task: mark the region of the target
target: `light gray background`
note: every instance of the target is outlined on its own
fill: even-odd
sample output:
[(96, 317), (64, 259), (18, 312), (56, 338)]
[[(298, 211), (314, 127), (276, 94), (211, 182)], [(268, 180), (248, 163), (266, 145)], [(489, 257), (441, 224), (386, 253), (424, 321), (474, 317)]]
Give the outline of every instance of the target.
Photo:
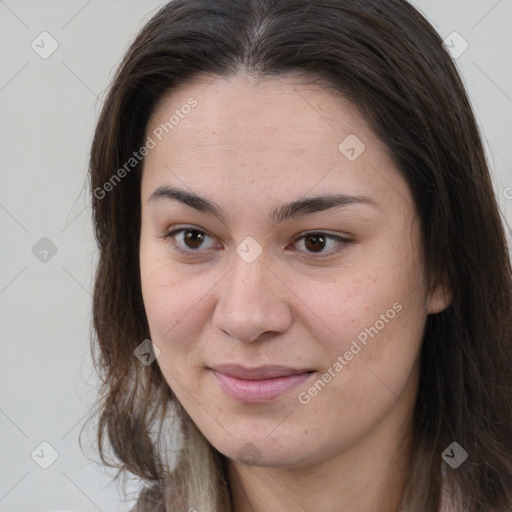
[[(90, 460), (98, 457), (86, 442), (84, 456), (77, 442), (82, 420), (94, 399), (96, 381), (89, 355), (90, 309), (95, 250), (86, 181), (87, 158), (94, 127), (107, 86), (125, 49), (145, 22), (165, 1), (48, 0), (44, 1), (0, 0), (0, 173), (0, 227), (2, 246), (0, 265), (0, 321), (1, 345), (0, 370), (0, 512), (67, 510), (83, 512), (127, 511), (132, 502), (122, 503), (115, 485), (109, 485), (109, 473)], [(456, 30), (470, 45), (456, 61), (466, 84), (484, 139), (503, 216), (512, 224), (512, 173), (512, 0), (414, 0), (444, 39)], [(58, 459), (47, 469), (40, 468), (30, 454), (45, 440), (58, 452)], [(30, 45), (45, 30), (58, 42), (58, 48), (47, 60), (40, 57)], [(44, 264), (31, 250), (42, 237), (50, 238), (58, 252)], [(38, 460), (47, 460), (50, 452), (44, 448)], [(84, 439), (93, 439), (93, 429)]]

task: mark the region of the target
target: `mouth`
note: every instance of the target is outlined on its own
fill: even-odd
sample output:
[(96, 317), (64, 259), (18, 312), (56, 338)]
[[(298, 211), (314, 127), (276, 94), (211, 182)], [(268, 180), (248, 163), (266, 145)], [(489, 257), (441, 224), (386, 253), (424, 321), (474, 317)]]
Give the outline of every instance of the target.
[(249, 368), (238, 365), (228, 364), (209, 368), (225, 393), (233, 399), (246, 403), (265, 403), (275, 399), (310, 379), (316, 371), (308, 369), (301, 369), (283, 366), (264, 366), (253, 368)]

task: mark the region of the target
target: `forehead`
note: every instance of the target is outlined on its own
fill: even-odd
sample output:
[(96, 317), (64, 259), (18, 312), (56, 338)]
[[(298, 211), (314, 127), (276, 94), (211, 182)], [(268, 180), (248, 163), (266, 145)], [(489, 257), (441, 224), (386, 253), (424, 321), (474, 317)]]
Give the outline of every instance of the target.
[[(168, 121), (173, 113), (179, 114), (192, 97), (198, 103), (191, 113), (192, 122), (180, 123), (188, 114), (180, 116), (179, 129), (177, 124), (173, 129), (172, 137), (177, 142), (181, 141), (180, 133), (186, 137), (189, 132), (186, 128), (192, 125), (201, 131), (194, 131), (194, 139), (198, 142), (214, 142), (224, 136), (235, 142), (242, 142), (247, 145), (272, 144), (276, 137), (285, 136), (287, 143), (304, 142), (304, 136), (314, 145), (321, 147), (322, 140), (326, 149), (332, 141), (336, 142), (340, 134), (370, 131), (356, 106), (345, 98), (310, 78), (295, 73), (257, 80), (246, 74), (240, 74), (233, 77), (202, 75), (167, 93), (158, 104), (148, 124), (148, 133), (153, 128)], [(326, 132), (331, 132), (332, 137), (325, 139)]]
[(288, 189), (291, 195), (299, 196), (314, 188), (325, 191), (337, 186), (347, 193), (387, 195), (389, 200), (398, 195), (411, 201), (405, 182), (397, 171), (386, 148), (376, 136), (354, 104), (324, 87), (295, 75), (288, 75), (256, 81), (246, 74), (233, 77), (202, 76), (169, 92), (161, 101), (148, 123), (146, 135), (154, 138), (157, 143), (144, 160), (143, 194), (150, 194), (149, 187), (182, 181), (203, 196), (214, 190), (261, 194), (268, 196), (281, 195)]

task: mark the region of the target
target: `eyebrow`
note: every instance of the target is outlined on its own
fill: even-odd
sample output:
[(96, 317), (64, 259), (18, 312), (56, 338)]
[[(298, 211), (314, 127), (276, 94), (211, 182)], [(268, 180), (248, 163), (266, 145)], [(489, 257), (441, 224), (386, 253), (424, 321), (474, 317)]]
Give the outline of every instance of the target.
[[(286, 203), (272, 210), (270, 214), (270, 219), (274, 222), (278, 223), (285, 220), (289, 220), (329, 209), (360, 204), (368, 205), (374, 207), (379, 207), (378, 203), (371, 198), (363, 195), (332, 194), (302, 198), (292, 202)], [(225, 222), (225, 219), (221, 208), (214, 202), (205, 198), (190, 192), (176, 188), (167, 186), (160, 186), (149, 196), (148, 203), (161, 199), (176, 200), (193, 208), (201, 212), (208, 213)]]

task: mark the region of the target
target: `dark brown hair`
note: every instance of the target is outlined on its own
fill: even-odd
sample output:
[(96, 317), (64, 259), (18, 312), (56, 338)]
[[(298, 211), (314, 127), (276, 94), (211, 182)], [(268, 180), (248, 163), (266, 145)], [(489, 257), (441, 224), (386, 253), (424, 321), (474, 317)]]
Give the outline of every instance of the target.
[[(493, 512), (512, 510), (512, 274), (507, 246), (478, 129), (462, 81), (438, 34), (418, 11), (404, 0), (174, 0), (158, 11), (137, 36), (122, 61), (105, 100), (91, 148), (90, 171), (95, 232), (100, 252), (94, 290), (93, 319), (96, 337), (93, 354), (102, 381), (99, 414), (98, 440), (102, 461), (168, 489), (173, 498), (161, 498), (168, 510), (188, 509), (187, 498), (193, 491), (194, 451), (200, 444), (210, 463), (212, 481), (217, 488), (204, 510), (230, 510), (228, 485), (223, 470), (223, 457), (196, 431), (155, 364), (145, 367), (134, 355), (135, 348), (150, 336), (141, 293), (138, 253), (140, 230), (140, 183), (143, 160), (107, 191), (104, 186), (143, 144), (149, 116), (166, 93), (201, 73), (228, 77), (243, 72), (262, 78), (297, 72), (316, 77), (325, 87), (342, 94), (357, 105), (390, 153), (411, 190), (421, 219), (425, 264), (431, 288), (442, 279), (448, 283), (453, 299), (448, 309), (428, 317), (422, 346), (419, 391), (414, 416), (414, 450), (407, 506), (416, 511), (432, 512), (439, 509), (444, 449), (455, 440), (470, 454), (457, 470), (445, 467), (447, 477), (459, 490), (463, 500), (461, 510)], [(170, 411), (176, 412), (186, 439), (173, 472), (157, 447)], [(113, 461), (106, 458), (105, 443), (113, 449)], [(152, 493), (163, 497), (156, 486)]]

